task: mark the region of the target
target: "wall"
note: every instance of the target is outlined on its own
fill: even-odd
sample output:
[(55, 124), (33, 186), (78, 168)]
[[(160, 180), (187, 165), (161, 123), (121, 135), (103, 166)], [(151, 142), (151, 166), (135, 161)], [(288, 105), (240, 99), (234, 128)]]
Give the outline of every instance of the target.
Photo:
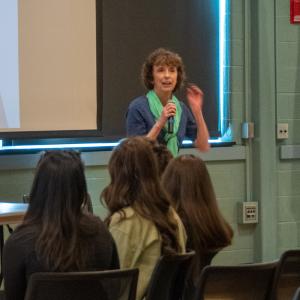
[[(276, 0), (276, 44), (276, 99), (277, 111), (276, 116), (278, 122), (289, 124), (289, 136), (288, 140), (277, 143), (278, 156), (281, 145), (300, 145), (300, 25), (291, 25), (289, 22), (289, 1)], [(296, 160), (277, 160), (278, 192), (277, 200), (278, 202), (278, 254), (282, 253), (285, 249), (300, 247), (300, 159)]]

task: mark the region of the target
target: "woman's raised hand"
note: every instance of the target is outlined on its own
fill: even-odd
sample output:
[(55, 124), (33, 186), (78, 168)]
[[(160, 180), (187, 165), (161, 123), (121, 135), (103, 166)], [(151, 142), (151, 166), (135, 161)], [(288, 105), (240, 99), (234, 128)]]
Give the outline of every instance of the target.
[(198, 110), (196, 111), (202, 110), (204, 93), (202, 91), (199, 87), (194, 84), (190, 84), (187, 88), (186, 90), (186, 94), (188, 102), (189, 105), (192, 110)]

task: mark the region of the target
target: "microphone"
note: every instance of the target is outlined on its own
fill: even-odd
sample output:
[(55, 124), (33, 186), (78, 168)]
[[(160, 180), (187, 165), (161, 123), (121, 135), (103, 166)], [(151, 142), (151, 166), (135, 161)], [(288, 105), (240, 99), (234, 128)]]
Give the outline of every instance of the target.
[[(169, 118), (168, 116), (167, 127), (167, 131), (169, 134), (173, 134), (174, 130), (174, 116), (170, 116)], [(168, 99), (168, 103), (174, 103), (171, 98), (169, 101)]]

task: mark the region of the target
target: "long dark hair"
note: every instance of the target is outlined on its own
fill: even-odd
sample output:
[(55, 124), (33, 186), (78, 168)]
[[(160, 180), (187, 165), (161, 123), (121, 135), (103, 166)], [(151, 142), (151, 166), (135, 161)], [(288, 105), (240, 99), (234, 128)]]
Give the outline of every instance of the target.
[(190, 239), (193, 248), (199, 255), (217, 251), (229, 245), (233, 236), (233, 230), (222, 215), (218, 207), (212, 183), (208, 171), (204, 162), (193, 155), (182, 155), (172, 160), (167, 167), (163, 175), (162, 180), (163, 185), (171, 197), (172, 202), (188, 231), (188, 239)]
[(85, 212), (84, 208), (87, 204), (87, 190), (83, 164), (78, 153), (71, 151), (49, 151), (42, 155), (37, 166), (30, 194), (30, 198), (29, 207), (22, 224), (18, 229), (21, 237), (24, 232), (33, 232), (36, 237), (35, 249), (38, 258), (45, 266), (48, 270), (59, 271), (79, 270), (83, 268), (88, 257), (87, 248), (84, 242), (84, 238), (95, 234), (98, 229), (99, 220)]
[(177, 225), (170, 210), (170, 203), (165, 192), (162, 188), (160, 183), (157, 164), (149, 142), (142, 137), (133, 137), (125, 140), (116, 147), (112, 154), (108, 167), (111, 178), (111, 182), (103, 191), (101, 196), (109, 210), (109, 214), (105, 222), (109, 224), (111, 216), (117, 212), (121, 214), (121, 219), (125, 217), (123, 209), (127, 207), (131, 207), (140, 215), (154, 223), (162, 239), (162, 254), (173, 254), (179, 251), (180, 249), (177, 237)]

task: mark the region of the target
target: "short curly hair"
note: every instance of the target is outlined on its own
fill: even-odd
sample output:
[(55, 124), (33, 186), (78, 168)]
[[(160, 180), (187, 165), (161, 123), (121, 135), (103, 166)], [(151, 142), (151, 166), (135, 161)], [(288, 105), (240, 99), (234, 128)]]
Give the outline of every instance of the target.
[(153, 65), (160, 65), (175, 66), (177, 69), (177, 82), (174, 91), (180, 88), (184, 84), (186, 80), (186, 76), (185, 69), (182, 59), (178, 54), (166, 49), (162, 48), (158, 48), (151, 53), (149, 55), (144, 63), (142, 67), (141, 74), (141, 78), (144, 85), (146, 89), (151, 90), (154, 88), (153, 69)]

